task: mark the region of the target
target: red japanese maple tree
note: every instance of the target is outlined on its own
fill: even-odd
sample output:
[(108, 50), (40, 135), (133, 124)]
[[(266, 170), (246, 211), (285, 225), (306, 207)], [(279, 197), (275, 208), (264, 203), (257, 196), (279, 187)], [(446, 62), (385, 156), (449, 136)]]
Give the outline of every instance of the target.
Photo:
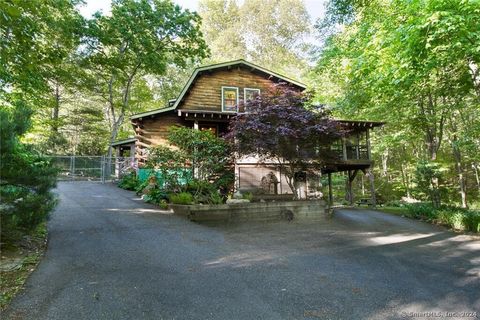
[(328, 159), (332, 159), (336, 156), (330, 149), (331, 144), (343, 136), (346, 132), (339, 122), (332, 119), (327, 109), (323, 106), (313, 106), (308, 103), (309, 96), (286, 85), (273, 85), (269, 90), (240, 106), (241, 111), (231, 123), (228, 137), (233, 144), (235, 149), (239, 156), (256, 156), (265, 162), (276, 163), (285, 175), (289, 186), (294, 194), (294, 198), (298, 198), (294, 178), (297, 172), (319, 171)]

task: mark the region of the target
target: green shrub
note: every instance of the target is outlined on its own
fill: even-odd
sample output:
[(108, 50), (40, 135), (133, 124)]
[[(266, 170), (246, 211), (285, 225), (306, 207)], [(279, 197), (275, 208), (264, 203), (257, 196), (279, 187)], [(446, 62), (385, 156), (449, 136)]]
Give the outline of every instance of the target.
[(242, 198), (245, 199), (249, 200), (251, 203), (253, 200), (253, 194), (251, 192), (247, 192), (242, 194)]
[(418, 203), (414, 204), (411, 204), (407, 205), (408, 213), (410, 216), (419, 219), (421, 219), (429, 221), (435, 220), (437, 216), (437, 213), (435, 209), (431, 204), (427, 203)]
[(168, 197), (167, 193), (163, 190), (158, 188), (153, 188), (148, 191), (148, 193), (143, 196), (143, 200), (146, 202), (154, 204), (159, 204), (163, 201), (165, 202), (168, 198)]
[(437, 222), (443, 225), (451, 226), (454, 229), (459, 230), (463, 230), (463, 216), (461, 213), (452, 211), (450, 210), (439, 210), (438, 213)]
[(480, 212), (478, 211), (465, 209), (461, 208), (447, 207), (443, 207), (439, 210), (438, 219), (439, 223), (447, 225), (457, 230), (460, 230), (476, 232), (480, 232)]
[(134, 191), (135, 191), (137, 195), (141, 195), (142, 194), (144, 189), (149, 185), (149, 178), (144, 181), (138, 184), (137, 185)]
[(0, 104), (0, 198), (1, 242), (15, 242), (17, 236), (35, 229), (38, 225), (46, 220), (50, 211), (56, 204), (55, 196), (50, 190), (55, 187), (58, 170), (53, 165), (49, 159), (42, 156), (32, 146), (22, 143), (20, 138), (26, 133), (30, 125), (30, 117), (33, 111), (21, 101), (12, 101), (13, 105), (2, 100)]
[(187, 205), (192, 204), (194, 199), (192, 194), (191, 194), (187, 192), (182, 192), (180, 193), (174, 194), (170, 194), (169, 197), (170, 202), (174, 204), (178, 204)]
[(426, 203), (417, 203), (415, 204), (408, 204), (407, 207), (409, 216), (414, 218), (421, 219), (440, 224), (445, 225), (457, 230), (477, 232), (480, 232), (480, 211), (461, 208), (453, 206), (443, 205), (436, 209), (434, 208), (432, 204)]
[(464, 215), (463, 220), (463, 225), (465, 226), (466, 230), (474, 232), (480, 233), (480, 211), (471, 211)]
[(130, 172), (122, 177), (118, 183), (118, 187), (127, 190), (135, 191), (138, 186), (140, 183), (136, 175), (136, 172)]
[(17, 229), (29, 230), (33, 230), (41, 223), (47, 219), (49, 212), (53, 209), (57, 202), (56, 199), (52, 193), (39, 193), (33, 190), (14, 186), (4, 185), (0, 187), (0, 198), (2, 199), (2, 203), (0, 206), (0, 211), (2, 219), (2, 240), (9, 237), (9, 231), (13, 231)]
[(168, 202), (164, 199), (162, 199), (158, 204), (160, 208), (166, 210), (164, 209), (168, 209)]
[(390, 207), (405, 207), (406, 205), (406, 203), (402, 201), (398, 200), (392, 200), (394, 201), (390, 201), (386, 203), (385, 202), (385, 206)]
[(210, 193), (209, 203), (212, 204), (223, 204), (224, 202), (224, 200), (220, 193), (217, 191)]

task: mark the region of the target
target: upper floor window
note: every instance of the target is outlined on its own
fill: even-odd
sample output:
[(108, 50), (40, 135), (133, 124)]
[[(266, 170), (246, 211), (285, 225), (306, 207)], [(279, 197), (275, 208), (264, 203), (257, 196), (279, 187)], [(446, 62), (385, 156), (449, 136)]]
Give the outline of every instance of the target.
[(260, 89), (248, 88), (244, 88), (244, 100), (245, 104), (248, 100), (252, 100), (258, 95), (260, 95)]
[(222, 87), (222, 111), (231, 112), (236, 112), (237, 110), (239, 96), (238, 98), (238, 88), (236, 87)]

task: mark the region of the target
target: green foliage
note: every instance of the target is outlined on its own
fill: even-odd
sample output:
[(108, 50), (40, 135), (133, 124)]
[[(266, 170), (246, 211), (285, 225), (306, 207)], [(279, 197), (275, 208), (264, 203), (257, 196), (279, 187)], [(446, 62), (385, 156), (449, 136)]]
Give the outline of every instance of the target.
[(241, 156), (255, 156), (273, 163), (280, 167), (295, 198), (298, 198), (294, 180), (298, 172), (310, 170), (320, 170), (328, 160), (335, 159), (336, 154), (330, 150), (330, 146), (344, 135), (346, 131), (341, 124), (330, 117), (328, 110), (321, 106), (309, 106), (309, 96), (306, 94), (286, 85), (280, 84), (273, 86), (254, 99), (248, 101), (243, 108), (248, 112), (240, 113), (232, 120), (228, 137), (235, 147), (237, 153)]
[[(373, 154), (375, 162), (383, 166), (377, 170), (385, 182), (391, 185), (392, 198), (413, 195), (440, 205), (440, 193), (447, 188), (443, 201), (449, 203), (462, 203), (466, 208), (467, 202), (479, 197), (480, 184), (476, 178), (475, 163), (479, 163), (480, 93), (480, 52), (476, 44), (480, 42), (480, 3), (476, 1), (429, 0), (425, 1), (376, 1), (330, 0), (327, 12), (329, 17), (318, 26), (337, 30), (327, 40), (315, 70), (312, 74), (312, 82), (316, 83), (317, 100), (332, 105), (336, 117), (387, 121), (385, 128), (373, 136)], [(443, 170), (441, 178), (420, 163), (426, 160), (436, 164)], [(343, 23), (342, 28), (338, 28), (338, 23)]]
[(390, 201), (384, 204), (386, 205), (384, 206), (388, 207), (401, 208), (406, 207), (406, 203), (402, 201), (398, 200), (392, 200), (394, 201)]
[(436, 209), (431, 205), (433, 204), (425, 203), (416, 203), (418, 204), (413, 204), (407, 205), (408, 211), (410, 216), (414, 218), (421, 219), (429, 221), (431, 221), (435, 219), (437, 215)]
[(242, 198), (245, 199), (249, 200), (251, 203), (253, 200), (253, 194), (251, 192), (247, 192), (242, 194)]
[(417, 195), (419, 199), (424, 200), (429, 200), (437, 206), (439, 205), (440, 193), (438, 180), (442, 178), (442, 170), (438, 164), (426, 161), (420, 161), (417, 165), (415, 173), (415, 181), (417, 185)]
[[(223, 203), (224, 195), (233, 185), (234, 177), (230, 169), (230, 150), (228, 144), (222, 139), (216, 137), (207, 131), (200, 131), (182, 127), (173, 127), (169, 129), (168, 140), (171, 146), (158, 146), (150, 149), (146, 167), (159, 172), (159, 177), (156, 181), (156, 188), (170, 194), (179, 195), (186, 193), (190, 195), (189, 203)], [(147, 182), (140, 190), (146, 189)], [(180, 201), (185, 197), (180, 195)], [(195, 178), (192, 176), (195, 169)], [(179, 199), (175, 195), (173, 199)]]
[(193, 204), (194, 199), (192, 194), (191, 194), (187, 192), (181, 192), (176, 194), (174, 193), (168, 195), (170, 196), (168, 196), (171, 203), (176, 204), (186, 205)]
[(199, 4), (199, 13), (202, 18), (202, 31), (211, 51), (211, 57), (208, 62), (218, 63), (242, 58), (267, 68), (295, 78), (301, 77), (307, 69), (307, 57), (305, 53), (310, 49), (306, 39), (310, 34), (310, 18), (303, 1), (297, 0), (201, 0)]
[(68, 72), (62, 63), (68, 56), (71, 48), (75, 46), (79, 39), (79, 32), (83, 20), (75, 7), (78, 1), (66, 0), (48, 0), (44, 1), (0, 1), (0, 29), (2, 36), (0, 47), (2, 53), (0, 66), (1, 92), (8, 88), (21, 91), (25, 94), (24, 98), (30, 99), (30, 103), (46, 102), (40, 94), (44, 94), (50, 91), (50, 80), (62, 77)]
[(143, 200), (146, 202), (154, 204), (163, 204), (169, 197), (167, 193), (162, 189), (161, 189), (157, 187), (149, 190), (148, 193), (143, 196)]
[[(172, 127), (169, 129), (168, 140), (170, 144), (178, 148), (180, 153), (186, 156), (186, 160), (194, 166), (196, 171), (196, 175), (199, 180), (210, 181), (220, 187), (222, 186), (217, 184), (219, 180), (227, 180), (231, 171), (231, 157), (230, 146), (224, 139), (215, 137), (210, 131), (191, 130), (191, 128), (183, 127)], [(228, 180), (226, 181), (221, 185), (227, 187)], [(184, 160), (185, 158), (179, 160)]]
[(214, 204), (222, 204), (224, 203), (224, 199), (221, 194), (217, 191), (210, 193), (209, 203)]
[(406, 205), (407, 210), (407, 215), (413, 218), (420, 219), (448, 226), (456, 230), (477, 232), (480, 232), (480, 211), (444, 205), (436, 209), (431, 203), (416, 203)]
[(137, 195), (141, 195), (143, 191), (149, 184), (149, 180), (151, 179), (146, 179), (146, 180), (142, 182), (137, 185), (134, 191), (135, 191)]
[(168, 203), (166, 199), (161, 199), (159, 203), (158, 204), (160, 208), (165, 210), (168, 209)]
[(139, 181), (136, 175), (136, 172), (130, 172), (130, 173), (123, 175), (119, 182), (118, 181), (118, 186), (123, 189), (132, 191), (136, 190), (139, 185)]
[(2, 241), (10, 241), (12, 236), (19, 230), (33, 230), (47, 218), (48, 214), (56, 203), (55, 197), (49, 190), (55, 186), (57, 172), (48, 159), (41, 156), (30, 146), (22, 144), (19, 139), (28, 128), (31, 111), (25, 104), (18, 101), (14, 106), (0, 105), (0, 197), (2, 201), (0, 212), (2, 224)]
[(150, 149), (148, 158), (145, 167), (159, 171), (161, 179), (159, 188), (160, 187), (171, 192), (179, 192), (184, 184), (191, 180), (191, 169), (187, 164), (187, 157), (185, 153), (181, 151), (172, 149), (165, 146), (158, 146)]
[(192, 194), (195, 203), (214, 204), (219, 204), (224, 202), (224, 198), (219, 192), (220, 186), (216, 184), (204, 180), (194, 179), (184, 187), (185, 192)]
[[(83, 62), (88, 69), (92, 73), (90, 90), (95, 93), (100, 92), (100, 96), (107, 105), (108, 118), (110, 122), (110, 143), (115, 140), (127, 114), (131, 111), (134, 101), (132, 101), (132, 89), (147, 76), (161, 76), (165, 74), (169, 65), (184, 67), (191, 61), (196, 61), (207, 56), (207, 48), (200, 30), (200, 17), (194, 12), (182, 9), (169, 0), (120, 0), (112, 2), (111, 15), (95, 14), (93, 19), (88, 21), (82, 54), (84, 58)], [(109, 147), (109, 156), (113, 150)]]

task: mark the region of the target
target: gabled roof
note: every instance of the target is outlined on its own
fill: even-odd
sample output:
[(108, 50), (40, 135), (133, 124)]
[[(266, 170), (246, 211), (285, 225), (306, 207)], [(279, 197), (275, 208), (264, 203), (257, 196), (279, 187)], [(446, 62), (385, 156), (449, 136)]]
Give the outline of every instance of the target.
[(131, 119), (136, 119), (156, 114), (175, 110), (181, 102), (195, 80), (199, 74), (205, 71), (209, 71), (217, 69), (233, 67), (233, 66), (242, 65), (247, 67), (254, 71), (279, 79), (294, 85), (302, 89), (306, 89), (306, 85), (302, 83), (279, 74), (261, 67), (252, 63), (246, 61), (242, 59), (221, 63), (209, 65), (196, 68), (173, 105), (167, 107), (149, 111), (137, 114), (131, 116)]
[(135, 143), (137, 139), (135, 138), (126, 138), (128, 139), (118, 140), (116, 141), (111, 144), (112, 148), (113, 147), (124, 145), (127, 145), (133, 143)]

